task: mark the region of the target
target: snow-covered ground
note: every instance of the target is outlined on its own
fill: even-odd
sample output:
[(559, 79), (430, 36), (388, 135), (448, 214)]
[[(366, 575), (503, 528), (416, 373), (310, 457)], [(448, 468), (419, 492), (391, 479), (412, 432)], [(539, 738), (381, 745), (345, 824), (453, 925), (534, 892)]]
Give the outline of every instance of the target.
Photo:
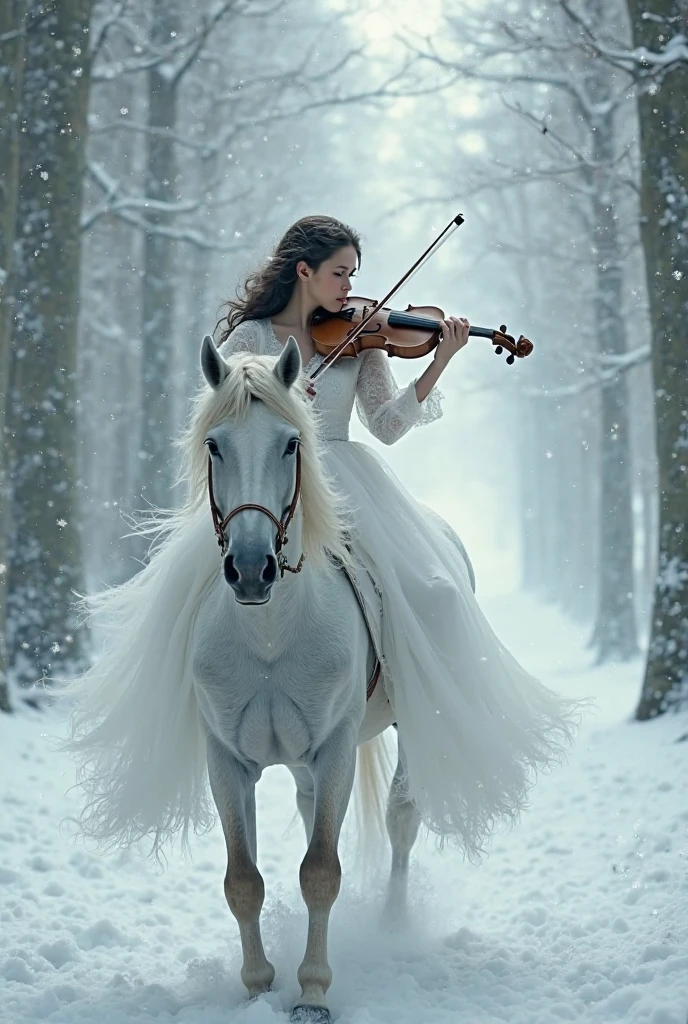
[[(688, 719), (682, 715), (639, 726), (628, 721), (640, 687), (640, 663), (589, 672), (583, 631), (560, 619), (554, 611), (512, 598), (491, 601), (487, 609), (500, 635), (531, 670), (564, 693), (595, 696), (599, 708), (586, 724), (568, 765), (538, 782), (529, 811), (516, 829), (495, 839), (489, 859), (480, 866), (468, 865), (449, 849), (440, 855), (430, 840), (419, 849), (412, 870), (413, 916), (408, 930), (386, 934), (376, 927), (382, 889), (380, 881), (357, 887), (344, 854), (345, 884), (332, 916), (330, 956), (335, 978), (330, 992), (333, 1014), (344, 1024), (450, 1024), (553, 1024), (568, 1021), (686, 1024), (688, 1012), (688, 806), (686, 784)], [(305, 846), (299, 821), (291, 825), (294, 805), (292, 780), (281, 769), (268, 772), (259, 786), (259, 860), (267, 891), (263, 929), (267, 953), (277, 967), (276, 991), (248, 1005), (239, 975), (238, 932), (223, 897), (224, 843), (218, 830), (194, 841), (192, 861), (172, 856), (164, 874), (133, 851), (104, 857), (74, 846), (59, 823), (76, 810), (69, 763), (51, 751), (46, 737), (62, 729), (57, 717), (26, 712), (0, 721), (0, 1021), (111, 1024), (172, 1020), (197, 1024), (279, 1024), (298, 993), (295, 971), (303, 953), (306, 918), (298, 887), (298, 865)]]

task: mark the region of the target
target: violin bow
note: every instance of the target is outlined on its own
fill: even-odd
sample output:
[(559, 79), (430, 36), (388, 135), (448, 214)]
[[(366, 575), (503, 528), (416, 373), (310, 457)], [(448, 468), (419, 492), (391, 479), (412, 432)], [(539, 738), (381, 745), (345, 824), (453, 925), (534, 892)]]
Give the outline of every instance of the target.
[(329, 353), (309, 377), (307, 392), (312, 399), (316, 393), (313, 384), (314, 380), (323, 373), (341, 356), (343, 352), (363, 331), (369, 322), (376, 314), (416, 272), (448, 239), (455, 230), (463, 224), (465, 219), (462, 214), (458, 214), (449, 223), (435, 240), (392, 288), (386, 296), (375, 305), (371, 309), (367, 315), (339, 345)]

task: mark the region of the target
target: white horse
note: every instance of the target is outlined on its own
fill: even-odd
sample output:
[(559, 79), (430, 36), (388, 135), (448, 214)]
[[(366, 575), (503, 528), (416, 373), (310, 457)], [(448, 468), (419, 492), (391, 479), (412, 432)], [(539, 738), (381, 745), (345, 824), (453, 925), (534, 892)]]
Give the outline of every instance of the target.
[[(329, 1021), (326, 996), (332, 978), (326, 950), (329, 916), (341, 884), (338, 839), (351, 794), (358, 755), (367, 809), (380, 807), (380, 763), (368, 743), (396, 721), (383, 680), (369, 695), (377, 656), (359, 599), (342, 567), (352, 569), (345, 498), (336, 493), (325, 475), (315, 415), (307, 395), (298, 346), (291, 337), (278, 358), (236, 353), (227, 364), (207, 336), (200, 355), (205, 378), (182, 446), (190, 488), (186, 506), (150, 528), (160, 540), (147, 567), (133, 579), (92, 599), (105, 639), (102, 657), (70, 690), (77, 699), (70, 747), (81, 757), (80, 781), (88, 797), (80, 830), (103, 845), (125, 845), (152, 836), (155, 850), (173, 833), (208, 827), (213, 821), (206, 780), (223, 826), (227, 850), (226, 899), (238, 922), (243, 952), (242, 978), (252, 998), (269, 989), (276, 974), (263, 949), (259, 922), (265, 889), (256, 862), (255, 786), (266, 766), (285, 764), (294, 776), (308, 843), (299, 876), (309, 918), (306, 952), (297, 973), (302, 992), (291, 1018), (296, 1021)], [(480, 644), (492, 657), (474, 657), (471, 686), (433, 693), (403, 694), (414, 713), (400, 717), (399, 758), (387, 801), (386, 822), (393, 852), (386, 910), (404, 914), (410, 853), (422, 819), (433, 828), (433, 799), (453, 799), (456, 811), (443, 835), (459, 839), (467, 852), (478, 850), (493, 820), (516, 815), (525, 800), (530, 773), (559, 759), (559, 739), (568, 740), (575, 709), (526, 675), (500, 647), (472, 604), (463, 607), (478, 623)], [(411, 744), (416, 755), (430, 744), (438, 767), (428, 790), (406, 765)], [(479, 748), (473, 760), (463, 750), (472, 744)], [(223, 552), (219, 560), (212, 527)]]
[[(366, 691), (376, 660), (365, 619), (346, 575), (333, 562), (305, 560), (297, 571), (278, 579), (284, 553), (280, 540), (283, 522), (290, 531), (289, 554), (302, 552), (303, 522), (288, 518), (303, 479), (303, 516), (310, 515), (304, 471), (297, 472), (300, 447), (303, 461), (314, 440), (303, 416), (279, 415), (266, 402), (250, 401), (244, 415), (229, 417), (209, 428), (204, 439), (212, 465), (212, 498), (218, 509), (218, 530), (223, 540), (223, 571), (211, 585), (198, 611), (192, 641), (192, 660), (201, 716), (206, 734), (210, 785), (226, 837), (228, 860), (225, 887), (227, 902), (239, 925), (244, 960), (241, 975), (251, 997), (269, 990), (276, 972), (264, 953), (259, 920), (264, 897), (264, 883), (256, 865), (255, 786), (266, 766), (285, 764), (296, 779), (298, 807), (305, 825), (308, 847), (300, 869), (300, 883), (309, 918), (306, 952), (297, 974), (303, 992), (291, 1019), (327, 1020), (326, 995), (332, 976), (327, 957), (328, 918), (340, 887), (341, 869), (336, 848), (352, 790), (358, 745), (392, 724), (394, 714), (381, 686), (366, 703)], [(392, 899), (403, 899), (410, 850), (421, 818), (404, 793), (398, 767), (387, 819), (393, 850)], [(212, 389), (225, 391), (237, 414), (244, 398), (241, 369), (234, 371), (237, 381), (226, 381), (231, 371), (207, 336), (202, 349), (202, 370)], [(301, 361), (297, 343), (291, 338), (271, 372), (282, 399), (300, 377)], [(341, 552), (342, 540), (339, 529), (329, 542)]]
[[(209, 826), (212, 819), (206, 796), (206, 768), (227, 844), (226, 899), (239, 927), (243, 953), (242, 979), (251, 998), (269, 990), (276, 972), (264, 953), (259, 924), (265, 889), (256, 864), (255, 785), (268, 765), (285, 764), (294, 776), (308, 847), (299, 874), (309, 918), (306, 952), (297, 974), (303, 991), (291, 1019), (312, 1022), (329, 1021), (326, 997), (332, 976), (327, 956), (328, 920), (341, 882), (338, 839), (351, 794), (359, 745), (364, 821), (379, 807), (383, 760), (370, 742), (395, 722), (382, 682), (366, 700), (377, 659), (358, 597), (341, 566), (351, 566), (343, 504), (322, 471), (316, 421), (305, 393), (298, 343), (291, 337), (279, 358), (238, 355), (226, 364), (208, 336), (202, 346), (202, 370), (211, 389), (200, 393), (184, 446), (192, 499), (167, 525), (150, 527), (164, 536), (146, 569), (127, 583), (88, 600), (101, 613), (107, 642), (102, 657), (66, 694), (77, 698), (69, 747), (81, 757), (80, 781), (90, 799), (81, 817), (81, 832), (104, 845), (123, 845), (152, 834), (156, 850), (171, 833)], [(410, 853), (422, 819), (405, 786), (402, 744), (387, 803), (386, 824), (392, 847), (392, 864), (385, 913), (404, 916)], [(221, 561), (213, 541), (211, 509), (223, 550)], [(208, 543), (214, 548), (208, 574)]]

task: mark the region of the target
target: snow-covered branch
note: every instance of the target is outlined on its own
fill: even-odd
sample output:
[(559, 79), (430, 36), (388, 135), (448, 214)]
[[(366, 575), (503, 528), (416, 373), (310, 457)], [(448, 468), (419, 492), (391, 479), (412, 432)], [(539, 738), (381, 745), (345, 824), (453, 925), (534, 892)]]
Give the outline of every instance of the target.
[(523, 389), (522, 393), (530, 397), (564, 398), (577, 396), (593, 389), (608, 386), (616, 381), (620, 375), (649, 361), (651, 357), (651, 347), (648, 345), (617, 356), (607, 355), (602, 355), (598, 357), (599, 364), (610, 367), (590, 377), (586, 374), (581, 374), (584, 378), (574, 384), (554, 387), (530, 388)]
[(16, 29), (7, 32), (0, 35), (0, 46), (13, 41), (26, 35), (26, 29)]
[(108, 38), (111, 29), (120, 24), (126, 7), (126, 0), (119, 0), (111, 6), (112, 8), (104, 19), (100, 23), (96, 17), (91, 28), (90, 60), (92, 65), (95, 64)]
[[(418, 59), (431, 64), (452, 76), (453, 80), (468, 79), (507, 86), (518, 84), (549, 87), (569, 96), (586, 122), (595, 122), (608, 116), (627, 101), (627, 90), (621, 87), (601, 100), (596, 100), (587, 87), (587, 80), (582, 76), (576, 77), (565, 68), (561, 71), (555, 71), (548, 63), (523, 72), (519, 63), (507, 66), (505, 70), (493, 71), (489, 67), (495, 59), (503, 67), (505, 56), (515, 56), (506, 43), (488, 46), (481, 44), (476, 59), (443, 56), (431, 38), (424, 37), (424, 46), (412, 38), (405, 39), (406, 46)], [(521, 43), (523, 56), (531, 56), (539, 51), (553, 48), (543, 46), (541, 37), (537, 35), (531, 39), (523, 38)], [(576, 50), (575, 42), (567, 41), (561, 44), (561, 49), (571, 53)]]
[(583, 12), (574, 8), (570, 0), (559, 0), (560, 6), (573, 23), (577, 25), (596, 55), (605, 59), (608, 63), (637, 77), (651, 77), (665, 74), (679, 65), (688, 62), (688, 39), (684, 32), (677, 32), (670, 37), (660, 50), (651, 50), (643, 46), (633, 48), (615, 47), (610, 45), (603, 40), (590, 18)]
[[(120, 4), (115, 12), (111, 12), (97, 30), (91, 57), (102, 56), (107, 36), (116, 28), (128, 42), (135, 55), (131, 58), (98, 62), (94, 60), (91, 75), (92, 82), (112, 81), (122, 76), (136, 74), (157, 68), (164, 69), (171, 80), (178, 80), (194, 62), (205, 45), (212, 30), (222, 18), (231, 13), (243, 13), (247, 5), (247, 0), (223, 0), (215, 9), (186, 34), (181, 34), (162, 46), (155, 45), (148, 36), (124, 16), (124, 5)], [(175, 58), (181, 58), (175, 67)]]
[(629, 352), (615, 355), (602, 353), (594, 357), (596, 362), (603, 366), (618, 370), (624, 370), (632, 368), (646, 362), (651, 357), (651, 346), (647, 345), (638, 348)]
[[(206, 206), (206, 196), (175, 202), (165, 202), (138, 196), (124, 195), (118, 198), (121, 188), (121, 183), (112, 178), (101, 165), (91, 160), (86, 167), (90, 176), (102, 190), (104, 194), (100, 203), (81, 219), (82, 232), (90, 229), (97, 220), (104, 216), (112, 215), (149, 234), (159, 235), (176, 241), (188, 243), (199, 249), (223, 252), (237, 252), (243, 250), (243, 245), (233, 244), (210, 238), (198, 231), (187, 227), (176, 228), (152, 222), (145, 216), (146, 211), (167, 213), (186, 214), (196, 212)], [(227, 203), (237, 202), (246, 197), (246, 192), (226, 200)]]

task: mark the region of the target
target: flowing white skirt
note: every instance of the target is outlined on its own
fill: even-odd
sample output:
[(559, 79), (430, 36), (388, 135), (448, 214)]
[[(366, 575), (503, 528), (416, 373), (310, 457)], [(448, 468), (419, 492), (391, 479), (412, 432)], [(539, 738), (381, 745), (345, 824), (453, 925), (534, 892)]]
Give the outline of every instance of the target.
[[(383, 599), (382, 649), (384, 686), (393, 706), (404, 754), (410, 792), (427, 826), (471, 855), (479, 853), (497, 821), (515, 817), (522, 808), (535, 772), (559, 760), (578, 716), (576, 704), (565, 701), (529, 676), (495, 637), (473, 594), (464, 549), (447, 523), (411, 497), (385, 463), (367, 445), (332, 440), (323, 451), (328, 470), (349, 504), (354, 553), (376, 582)], [(69, 748), (76, 754), (85, 801), (78, 831), (104, 845), (125, 845), (149, 835), (156, 851), (171, 834), (205, 829), (212, 819), (205, 762), (205, 745), (197, 713), (189, 641), (194, 617), (204, 592), (218, 570), (218, 552), (206, 503), (188, 517), (181, 514), (153, 555), (150, 565), (126, 584), (100, 593), (90, 603), (105, 643), (102, 654), (89, 671), (65, 692), (76, 704)]]
[(430, 830), (455, 842), (470, 856), (480, 853), (495, 824), (503, 818), (515, 818), (524, 805), (536, 771), (559, 761), (579, 718), (577, 705), (558, 696), (529, 675), (498, 640), (474, 596), (465, 549), (447, 522), (413, 498), (382, 459), (368, 446), (352, 441), (328, 441), (324, 453), (328, 471), (348, 502), (353, 523), (352, 546), (357, 558), (371, 574), (381, 592), (383, 608), (382, 641), (384, 686), (395, 711), (411, 794)]

